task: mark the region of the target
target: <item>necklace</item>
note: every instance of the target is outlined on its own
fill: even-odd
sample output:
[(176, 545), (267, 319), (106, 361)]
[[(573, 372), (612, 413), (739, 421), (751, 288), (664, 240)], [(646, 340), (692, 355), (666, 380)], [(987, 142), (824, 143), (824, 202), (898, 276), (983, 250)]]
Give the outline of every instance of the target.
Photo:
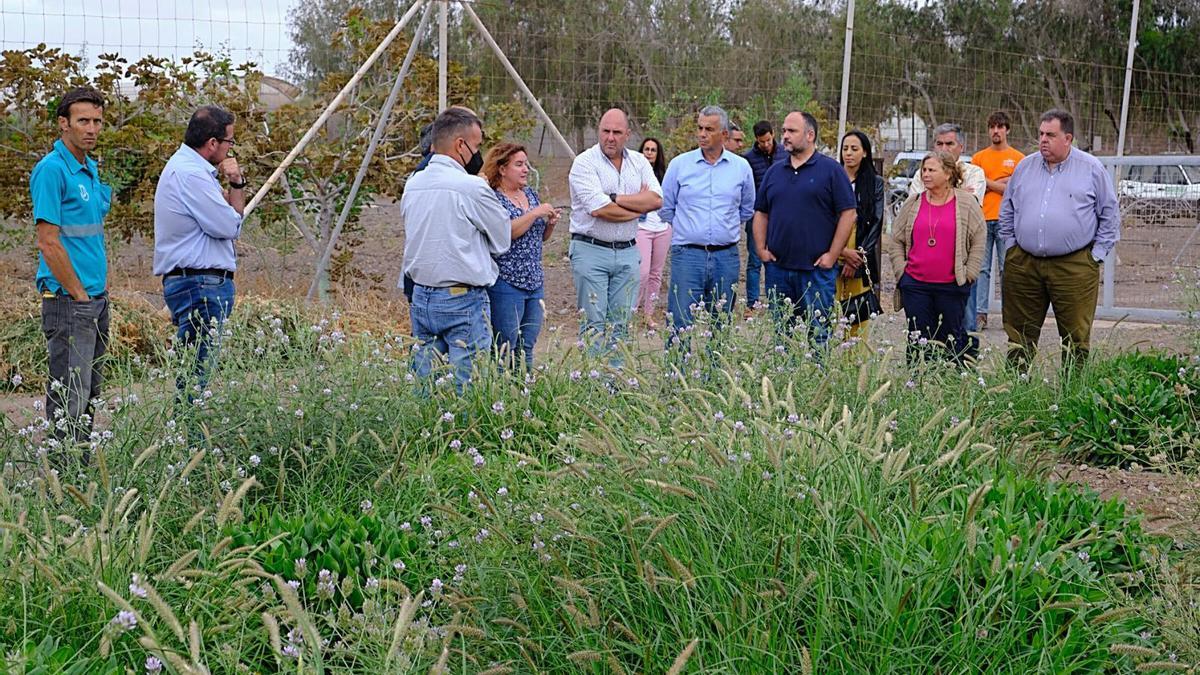
[(505, 189), (504, 193), (513, 204), (523, 211), (529, 210), (529, 203), (523, 189), (519, 189), (515, 192), (511, 192)]
[[(930, 248), (936, 247), (937, 241), (935, 235), (936, 234), (937, 222), (934, 217), (934, 205), (927, 192), (926, 192), (925, 196), (926, 204), (930, 207), (929, 214), (927, 218), (928, 234), (929, 232), (927, 243)], [(944, 206), (945, 202), (941, 205)]]

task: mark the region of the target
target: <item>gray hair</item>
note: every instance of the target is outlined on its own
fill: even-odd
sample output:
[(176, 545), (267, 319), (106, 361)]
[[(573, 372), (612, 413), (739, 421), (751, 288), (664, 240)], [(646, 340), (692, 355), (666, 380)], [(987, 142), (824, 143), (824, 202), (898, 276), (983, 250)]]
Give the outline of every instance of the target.
[(721, 107), (714, 105), (709, 105), (702, 108), (698, 113), (698, 117), (714, 116), (718, 117), (720, 130), (725, 131), (730, 131), (730, 125), (728, 113)]
[(482, 122), (474, 113), (461, 107), (454, 106), (448, 108), (439, 114), (432, 124), (431, 133), (433, 147), (443, 148), (445, 144), (462, 135), (473, 126), (479, 126), (482, 130)]
[(965, 145), (962, 128), (960, 125), (953, 123), (943, 123), (935, 128), (934, 133), (935, 138), (942, 135), (950, 133), (954, 133), (958, 143), (961, 146)]

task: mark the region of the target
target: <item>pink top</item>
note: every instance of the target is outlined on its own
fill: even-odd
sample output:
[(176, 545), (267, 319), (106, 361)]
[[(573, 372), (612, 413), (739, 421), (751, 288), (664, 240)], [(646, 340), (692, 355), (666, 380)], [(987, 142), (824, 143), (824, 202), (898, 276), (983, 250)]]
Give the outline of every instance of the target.
[(955, 283), (956, 211), (956, 199), (952, 196), (944, 205), (936, 206), (930, 203), (926, 195), (922, 194), (921, 201), (912, 229), (913, 244), (908, 252), (908, 260), (905, 270), (913, 279), (929, 283)]

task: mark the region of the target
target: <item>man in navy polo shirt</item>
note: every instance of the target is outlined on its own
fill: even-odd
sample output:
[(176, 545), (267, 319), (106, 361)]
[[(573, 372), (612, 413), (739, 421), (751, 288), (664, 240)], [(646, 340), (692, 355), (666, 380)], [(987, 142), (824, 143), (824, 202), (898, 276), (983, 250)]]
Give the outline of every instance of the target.
[[(845, 172), (837, 161), (816, 152), (818, 122), (807, 112), (792, 112), (786, 117), (783, 127), (783, 144), (790, 156), (789, 161), (772, 164), (764, 176), (757, 194), (753, 227), (759, 256), (766, 265), (766, 288), (775, 316), (790, 323), (802, 316), (809, 322), (814, 342), (821, 347), (827, 342), (835, 292), (836, 264), (856, 221), (856, 198)], [(791, 316), (785, 316), (782, 312), (784, 299), (791, 301)]]
[[(107, 266), (103, 222), (111, 206), (111, 189), (99, 181), (97, 163), (86, 154), (95, 148), (103, 122), (104, 98), (92, 88), (76, 88), (64, 94), (57, 108), (57, 121), (62, 136), (32, 170), (30, 185), (39, 256), (36, 284), (42, 295), (42, 323), (48, 346), (50, 379), (46, 399), (46, 416), (51, 425), (51, 461), (62, 471), (68, 458), (63, 444), (86, 442), (90, 438), (93, 412), (91, 401), (100, 395), (102, 380), (100, 362), (109, 340), (109, 310), (107, 294)], [(85, 449), (80, 459), (87, 464), (89, 452)]]

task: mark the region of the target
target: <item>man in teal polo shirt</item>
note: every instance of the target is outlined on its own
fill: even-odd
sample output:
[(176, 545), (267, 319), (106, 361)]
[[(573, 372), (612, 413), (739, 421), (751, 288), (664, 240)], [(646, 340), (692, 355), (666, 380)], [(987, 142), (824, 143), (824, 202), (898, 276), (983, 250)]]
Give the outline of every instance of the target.
[[(103, 122), (104, 98), (92, 88), (76, 88), (64, 94), (56, 110), (61, 137), (33, 169), (30, 185), (39, 256), (36, 284), (42, 296), (42, 327), (48, 343), (50, 379), (47, 389), (46, 416), (51, 426), (51, 459), (60, 471), (68, 458), (68, 445), (86, 443), (92, 434), (92, 400), (100, 395), (102, 380), (100, 361), (106, 350), (109, 333), (109, 306), (107, 294), (107, 267), (103, 223), (111, 205), (111, 189), (100, 181), (96, 162), (86, 154), (95, 148)], [(84, 464), (88, 463), (89, 449), (84, 447), (81, 458)]]

